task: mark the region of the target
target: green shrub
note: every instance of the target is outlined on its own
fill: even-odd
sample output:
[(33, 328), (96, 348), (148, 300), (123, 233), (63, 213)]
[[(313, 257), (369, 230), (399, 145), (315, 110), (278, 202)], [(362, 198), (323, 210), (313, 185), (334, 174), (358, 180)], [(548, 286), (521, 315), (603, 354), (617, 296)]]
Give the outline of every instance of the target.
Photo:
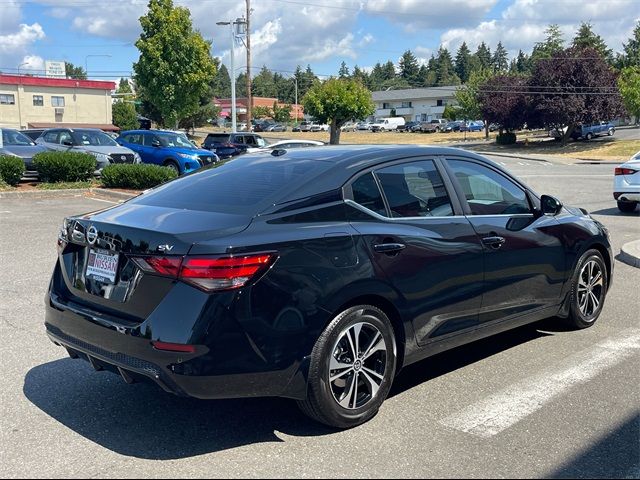
[(123, 188), (141, 190), (151, 188), (177, 177), (177, 173), (171, 168), (148, 164), (116, 164), (107, 166), (103, 169), (101, 179), (104, 186), (108, 188)]
[(97, 162), (95, 157), (91, 154), (79, 152), (66, 152), (50, 151), (38, 153), (34, 157), (34, 164), (39, 174), (41, 180), (45, 182), (68, 182), (87, 181), (91, 179), (96, 169)]
[(511, 145), (516, 143), (516, 134), (512, 132), (505, 132), (501, 134), (499, 134), (496, 138), (496, 143), (500, 145)]
[(3, 180), (7, 184), (14, 186), (16, 186), (19, 182), (25, 169), (24, 161), (18, 157), (6, 155), (0, 155), (0, 180)]

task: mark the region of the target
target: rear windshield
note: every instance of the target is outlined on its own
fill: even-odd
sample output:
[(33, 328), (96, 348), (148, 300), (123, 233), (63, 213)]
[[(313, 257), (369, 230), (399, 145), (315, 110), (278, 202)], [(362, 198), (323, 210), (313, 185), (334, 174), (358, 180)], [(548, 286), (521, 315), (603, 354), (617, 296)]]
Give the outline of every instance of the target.
[(148, 193), (135, 198), (130, 202), (138, 204), (182, 209), (240, 214), (254, 216), (273, 204), (288, 200), (287, 195), (319, 175), (331, 167), (333, 163), (319, 160), (273, 157), (269, 156), (254, 156), (237, 158), (221, 166), (209, 169), (175, 180)]

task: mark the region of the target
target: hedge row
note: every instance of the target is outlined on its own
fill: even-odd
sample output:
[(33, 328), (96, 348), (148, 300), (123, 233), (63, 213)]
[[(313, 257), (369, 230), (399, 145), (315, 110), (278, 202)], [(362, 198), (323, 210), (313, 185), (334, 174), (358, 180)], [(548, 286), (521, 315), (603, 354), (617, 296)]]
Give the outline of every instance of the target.
[(19, 157), (4, 155), (0, 155), (0, 180), (9, 185), (16, 186), (19, 182), (24, 172), (25, 168), (24, 161)]
[(39, 174), (40, 180), (47, 182), (70, 182), (87, 181), (92, 178), (96, 169), (97, 162), (95, 157), (90, 154), (78, 152), (67, 152), (49, 151), (39, 153), (34, 156), (33, 162)]
[(511, 145), (516, 143), (516, 134), (512, 132), (505, 132), (501, 134), (499, 134), (496, 138), (496, 143), (500, 145)]
[(121, 188), (141, 190), (151, 188), (176, 178), (178, 174), (171, 168), (148, 164), (116, 164), (107, 166), (103, 169), (101, 178), (104, 187), (111, 188)]

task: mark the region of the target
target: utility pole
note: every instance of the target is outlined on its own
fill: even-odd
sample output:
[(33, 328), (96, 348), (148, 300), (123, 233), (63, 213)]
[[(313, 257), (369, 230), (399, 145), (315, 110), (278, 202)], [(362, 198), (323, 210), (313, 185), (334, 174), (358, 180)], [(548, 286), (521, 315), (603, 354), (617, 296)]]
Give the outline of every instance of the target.
[(247, 107), (246, 121), (247, 125), (247, 130), (251, 132), (252, 108), (252, 102), (251, 83), (252, 85), (251, 76), (251, 55), (250, 24), (251, 9), (250, 6), (250, 0), (246, 0), (246, 64), (247, 68), (246, 75)]

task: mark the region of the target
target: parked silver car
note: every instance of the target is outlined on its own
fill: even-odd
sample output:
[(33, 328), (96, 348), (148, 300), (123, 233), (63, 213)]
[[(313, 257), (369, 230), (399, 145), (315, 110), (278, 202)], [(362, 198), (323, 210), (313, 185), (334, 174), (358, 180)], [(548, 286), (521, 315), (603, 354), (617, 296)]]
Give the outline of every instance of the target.
[(60, 128), (45, 131), (36, 141), (36, 143), (45, 147), (50, 150), (59, 151), (85, 152), (95, 156), (97, 161), (96, 175), (101, 174), (102, 169), (110, 164), (117, 163), (141, 163), (140, 156), (128, 148), (121, 146), (113, 139), (102, 131), (97, 129), (80, 129)]
[(47, 150), (47, 149), (35, 143), (27, 136), (15, 129), (0, 128), (0, 155), (14, 156), (22, 159), (25, 165), (24, 177), (37, 177), (37, 172), (33, 164), (33, 158), (36, 154)]

